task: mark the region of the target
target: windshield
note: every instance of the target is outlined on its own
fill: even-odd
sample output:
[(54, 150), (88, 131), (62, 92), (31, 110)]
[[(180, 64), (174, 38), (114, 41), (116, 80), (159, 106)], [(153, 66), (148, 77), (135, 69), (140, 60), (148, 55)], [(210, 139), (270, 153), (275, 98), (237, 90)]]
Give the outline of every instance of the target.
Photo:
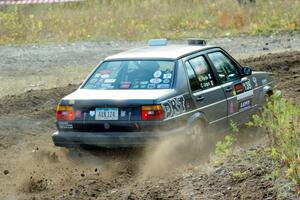
[(175, 61), (164, 61), (142, 60), (135, 60), (133, 61), (108, 61), (101, 64), (83, 86), (84, 89), (167, 89), (171, 88), (173, 80)]

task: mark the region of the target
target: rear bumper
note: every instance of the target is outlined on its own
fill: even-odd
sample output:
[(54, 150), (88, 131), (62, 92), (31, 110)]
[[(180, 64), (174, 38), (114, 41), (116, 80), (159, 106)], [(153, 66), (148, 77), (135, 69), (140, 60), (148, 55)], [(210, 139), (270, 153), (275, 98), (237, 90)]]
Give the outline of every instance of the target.
[(80, 145), (93, 145), (101, 147), (132, 147), (143, 146), (147, 143), (152, 141), (156, 141), (160, 139), (171, 135), (183, 133), (186, 127), (178, 128), (170, 131), (156, 132), (83, 132), (63, 131), (59, 131), (55, 132), (52, 136), (53, 143), (57, 146), (66, 147), (70, 147)]

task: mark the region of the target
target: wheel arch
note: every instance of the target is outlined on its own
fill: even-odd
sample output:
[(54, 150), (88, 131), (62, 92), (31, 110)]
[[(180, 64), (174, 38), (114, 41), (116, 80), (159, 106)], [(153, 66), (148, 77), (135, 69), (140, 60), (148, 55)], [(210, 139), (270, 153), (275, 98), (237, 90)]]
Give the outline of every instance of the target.
[(193, 123), (201, 121), (206, 128), (208, 125), (208, 121), (204, 113), (202, 112), (196, 112), (194, 113), (189, 117), (187, 121), (188, 125), (192, 125)]

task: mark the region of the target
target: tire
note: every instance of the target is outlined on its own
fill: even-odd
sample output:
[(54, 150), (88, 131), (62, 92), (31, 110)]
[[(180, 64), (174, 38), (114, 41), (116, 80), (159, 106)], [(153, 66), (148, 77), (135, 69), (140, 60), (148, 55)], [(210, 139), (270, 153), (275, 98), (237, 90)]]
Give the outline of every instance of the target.
[(194, 152), (198, 152), (201, 153), (207, 148), (207, 144), (210, 144), (210, 139), (209, 134), (207, 131), (207, 127), (204, 122), (200, 121), (197, 121), (192, 124), (187, 132), (187, 145), (189, 145), (191, 150)]

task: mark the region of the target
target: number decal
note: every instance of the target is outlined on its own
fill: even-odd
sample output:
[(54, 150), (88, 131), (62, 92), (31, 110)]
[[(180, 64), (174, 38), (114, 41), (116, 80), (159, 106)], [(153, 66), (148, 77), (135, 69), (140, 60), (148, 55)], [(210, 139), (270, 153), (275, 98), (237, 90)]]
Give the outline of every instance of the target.
[(253, 89), (251, 84), (249, 80), (246, 81), (242, 83), (245, 91), (248, 91)]
[(165, 112), (165, 118), (169, 118), (180, 114), (186, 111), (185, 100), (183, 96), (181, 94), (180, 96), (172, 98), (172, 99), (167, 100), (163, 102), (162, 101), (162, 106)]

